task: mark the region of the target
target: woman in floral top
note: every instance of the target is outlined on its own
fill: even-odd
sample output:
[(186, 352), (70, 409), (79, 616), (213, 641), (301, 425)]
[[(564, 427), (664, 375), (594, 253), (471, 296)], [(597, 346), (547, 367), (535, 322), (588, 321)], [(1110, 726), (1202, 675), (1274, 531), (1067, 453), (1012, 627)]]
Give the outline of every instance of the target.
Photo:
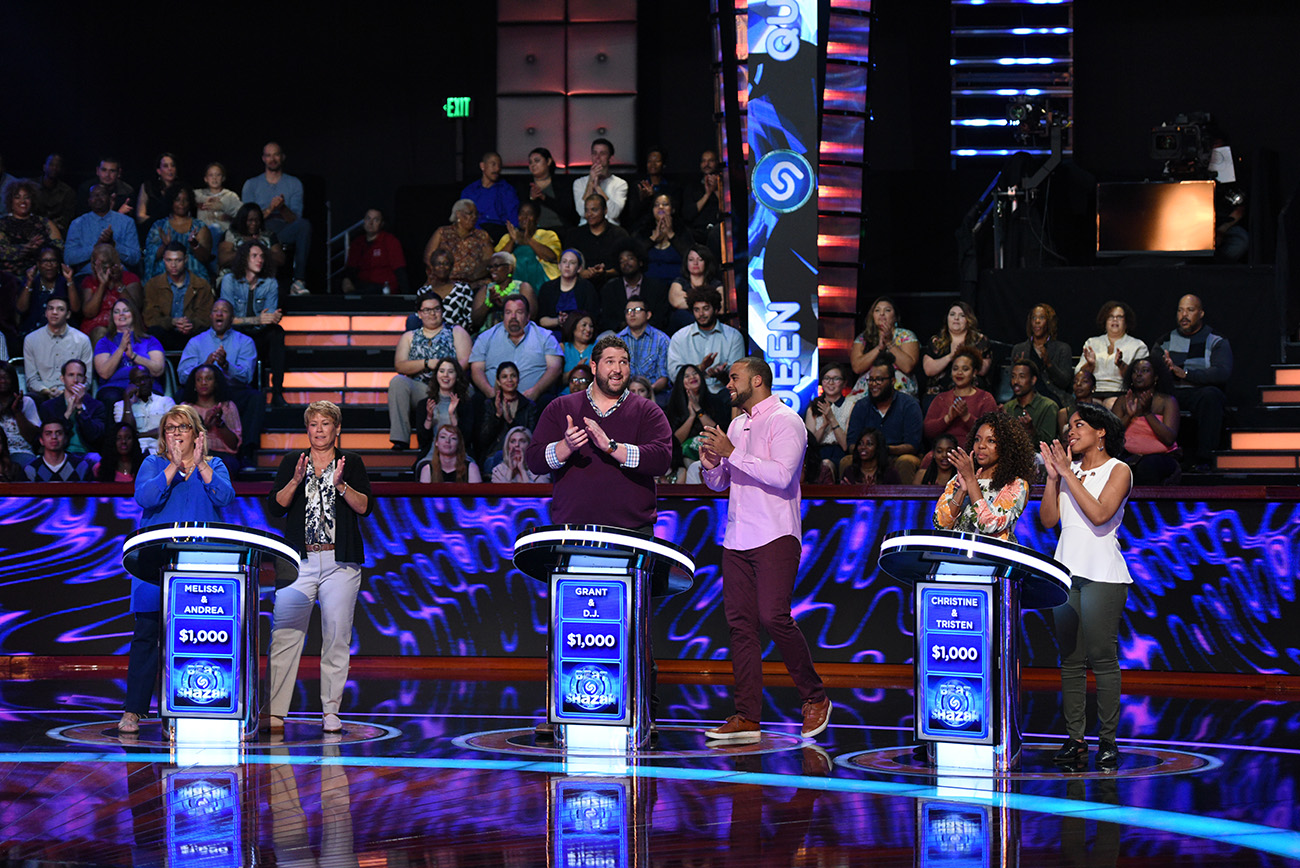
[(982, 415), (972, 430), (966, 449), (954, 448), (949, 453), (950, 460), (957, 472), (947, 485), (936, 506), (933, 521), (934, 528), (979, 533), (1014, 542), (1014, 525), (1025, 509), (1033, 467), (1033, 444), (1024, 426), (999, 410)]

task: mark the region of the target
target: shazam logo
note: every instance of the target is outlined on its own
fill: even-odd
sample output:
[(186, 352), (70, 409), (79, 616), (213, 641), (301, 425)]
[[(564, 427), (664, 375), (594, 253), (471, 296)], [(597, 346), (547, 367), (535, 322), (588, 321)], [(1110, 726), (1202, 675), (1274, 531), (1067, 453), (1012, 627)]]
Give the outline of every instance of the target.
[(959, 681), (951, 680), (939, 684), (937, 699), (931, 710), (931, 719), (949, 726), (959, 727), (979, 722), (980, 714), (974, 695), (969, 686)]
[(230, 676), (223, 668), (208, 661), (199, 660), (190, 662), (178, 673), (176, 695), (198, 704), (208, 705), (220, 701), (228, 700), (231, 694)]
[(787, 149), (779, 149), (767, 153), (759, 162), (753, 171), (752, 186), (755, 196), (761, 204), (770, 210), (779, 213), (788, 213), (799, 209), (807, 202), (816, 186), (816, 179), (811, 165), (803, 155)]
[(582, 666), (570, 675), (569, 688), (565, 696), (565, 700), (587, 711), (594, 711), (608, 706), (617, 702), (618, 698), (615, 694), (610, 683), (609, 673), (600, 666)]

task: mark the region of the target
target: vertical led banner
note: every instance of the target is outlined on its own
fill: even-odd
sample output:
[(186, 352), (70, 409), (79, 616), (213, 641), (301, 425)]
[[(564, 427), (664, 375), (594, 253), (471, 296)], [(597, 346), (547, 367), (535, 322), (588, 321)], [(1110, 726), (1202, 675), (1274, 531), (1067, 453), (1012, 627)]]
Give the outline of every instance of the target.
[(819, 97), (817, 0), (750, 1), (747, 14), (748, 56), (747, 136), (750, 176), (749, 262), (748, 266), (749, 334), (774, 371), (774, 394), (801, 413), (815, 396), (818, 380), (818, 273), (817, 178)]

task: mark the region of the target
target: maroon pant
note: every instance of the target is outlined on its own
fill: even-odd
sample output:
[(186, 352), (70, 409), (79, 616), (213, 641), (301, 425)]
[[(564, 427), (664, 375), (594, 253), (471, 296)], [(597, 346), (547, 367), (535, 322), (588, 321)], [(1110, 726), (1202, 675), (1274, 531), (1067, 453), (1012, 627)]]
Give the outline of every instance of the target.
[(803, 701), (819, 702), (826, 697), (823, 683), (815, 670), (806, 640), (790, 613), (793, 589), (801, 554), (801, 543), (795, 536), (783, 536), (755, 549), (745, 550), (725, 549), (723, 559), (723, 602), (730, 633), (736, 711), (747, 719), (758, 722), (762, 712), (762, 649), (759, 639), (759, 625), (765, 629), (777, 647)]

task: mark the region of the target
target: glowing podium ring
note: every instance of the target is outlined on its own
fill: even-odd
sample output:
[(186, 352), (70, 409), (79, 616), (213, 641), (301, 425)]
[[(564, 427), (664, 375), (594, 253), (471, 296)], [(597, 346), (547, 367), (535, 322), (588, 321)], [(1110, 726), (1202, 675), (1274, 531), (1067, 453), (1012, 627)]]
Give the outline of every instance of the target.
[(652, 596), (667, 596), (688, 590), (694, 582), (695, 562), (687, 551), (673, 544), (650, 535), (608, 526), (569, 524), (537, 527), (527, 530), (516, 539), (513, 556), (516, 567), (534, 579), (549, 581), (549, 569), (558, 554), (600, 555), (603, 551), (613, 557), (645, 556), (651, 558)]
[(885, 573), (898, 580), (911, 584), (926, 579), (938, 564), (965, 564), (978, 568), (984, 568), (1020, 582), (1021, 606), (1025, 608), (1052, 608), (1065, 602), (1072, 584), (1070, 572), (1063, 564), (1026, 547), (980, 534), (942, 530), (897, 531), (886, 536), (880, 547), (879, 566)]
[[(283, 563), (295, 574), (301, 561), (300, 555), (278, 535), (237, 525), (214, 522), (179, 522), (142, 528), (126, 536), (122, 548), (123, 565), (129, 574), (145, 581), (160, 582), (160, 567), (170, 559), (170, 553), (182, 549), (187, 552), (256, 553)], [(205, 569), (221, 570), (223, 565), (210, 563)], [(240, 571), (243, 567), (228, 565), (232, 572)]]

